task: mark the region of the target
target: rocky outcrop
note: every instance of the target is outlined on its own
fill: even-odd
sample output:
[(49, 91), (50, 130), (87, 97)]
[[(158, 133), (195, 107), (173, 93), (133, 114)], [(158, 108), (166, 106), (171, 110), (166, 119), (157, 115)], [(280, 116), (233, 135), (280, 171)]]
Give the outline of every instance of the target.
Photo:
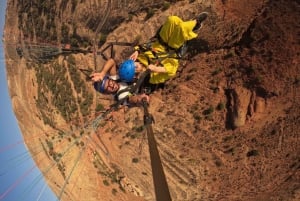
[(229, 119), (228, 120), (231, 128), (237, 128), (245, 125), (247, 121), (248, 120), (252, 118), (253, 116), (257, 116), (261, 113), (263, 113), (266, 109), (266, 99), (262, 97), (257, 96), (256, 92), (255, 91), (251, 91), (245, 88), (236, 86), (235, 88), (228, 90), (227, 91), (228, 106), (227, 110)]
[(251, 107), (250, 102), (251, 102), (252, 92), (244, 88), (240, 87), (236, 87), (236, 88), (231, 90), (229, 96), (230, 104), (228, 112), (232, 114), (229, 115), (232, 116), (231, 122), (232, 120), (232, 126), (235, 128), (243, 126), (246, 122), (247, 116), (249, 113), (249, 108)]

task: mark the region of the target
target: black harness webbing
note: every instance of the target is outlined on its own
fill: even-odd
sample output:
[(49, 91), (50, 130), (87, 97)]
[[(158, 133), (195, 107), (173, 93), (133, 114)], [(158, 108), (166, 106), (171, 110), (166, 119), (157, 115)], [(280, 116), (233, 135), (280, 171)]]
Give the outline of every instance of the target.
[[(148, 68), (146, 71), (142, 72), (136, 83), (133, 85), (129, 86), (126, 88), (119, 91), (115, 94), (115, 97), (118, 98), (119, 95), (125, 92), (129, 92), (131, 95), (135, 95), (138, 94), (142, 84), (143, 84), (144, 81), (147, 75), (149, 75), (151, 71)], [(120, 102), (119, 105), (123, 103), (128, 97), (128, 96), (125, 97), (119, 100), (117, 99), (117, 102)]]
[[(147, 57), (149, 65), (151, 63), (159, 64), (158, 63), (167, 58), (182, 59), (182, 55), (181, 57), (178, 53), (179, 50), (176, 49), (171, 47), (166, 43), (159, 37), (155, 38), (151, 38), (150, 42), (138, 46), (140, 51), (144, 53), (144, 52), (151, 51), (154, 57), (155, 58), (151, 59), (148, 57)], [(164, 52), (157, 52), (152, 49), (152, 43), (156, 42), (154, 41), (157, 41), (166, 48), (166, 51)]]

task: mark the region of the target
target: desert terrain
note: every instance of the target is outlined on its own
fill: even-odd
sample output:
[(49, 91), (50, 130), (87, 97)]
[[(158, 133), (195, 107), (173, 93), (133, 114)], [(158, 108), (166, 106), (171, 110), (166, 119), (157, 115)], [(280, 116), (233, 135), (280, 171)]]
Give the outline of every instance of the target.
[[(210, 15), (198, 32), (198, 37), (190, 43), (187, 57), (181, 60), (177, 75), (166, 83), (164, 88), (151, 94), (149, 109), (155, 120), (152, 126), (171, 196), (173, 201), (300, 201), (300, 3), (294, 0), (258, 0), (248, 1), (226, 0), (138, 1), (56, 0), (31, 1), (8, 0), (4, 37), (7, 78), (12, 104), (27, 147), (50, 187), (61, 201), (94, 201), (98, 200), (143, 201), (156, 201), (145, 128), (143, 120), (143, 107), (123, 107), (100, 120), (102, 112), (114, 102), (112, 97), (97, 93), (80, 69), (87, 71), (100, 71), (105, 61), (101, 55), (94, 56), (95, 51), (100, 51), (111, 42), (145, 43), (153, 36), (169, 15), (176, 15), (185, 20), (193, 19), (204, 10)], [(114, 46), (114, 56), (118, 61), (127, 57), (131, 47)], [(68, 52), (64, 44), (71, 44), (72, 51)], [(106, 51), (105, 56), (110, 57), (110, 52)]]

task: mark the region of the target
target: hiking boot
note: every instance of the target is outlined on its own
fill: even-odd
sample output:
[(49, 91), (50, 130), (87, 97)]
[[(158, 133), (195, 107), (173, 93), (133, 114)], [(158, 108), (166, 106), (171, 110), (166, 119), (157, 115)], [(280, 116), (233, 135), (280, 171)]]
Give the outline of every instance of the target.
[(186, 54), (188, 49), (188, 47), (186, 43), (184, 43), (177, 51), (177, 55), (179, 58), (183, 58)]
[(208, 13), (207, 12), (204, 12), (200, 13), (200, 14), (196, 19), (197, 22), (194, 28), (193, 27), (193, 31), (199, 30), (202, 26), (202, 22), (206, 20), (208, 16)]

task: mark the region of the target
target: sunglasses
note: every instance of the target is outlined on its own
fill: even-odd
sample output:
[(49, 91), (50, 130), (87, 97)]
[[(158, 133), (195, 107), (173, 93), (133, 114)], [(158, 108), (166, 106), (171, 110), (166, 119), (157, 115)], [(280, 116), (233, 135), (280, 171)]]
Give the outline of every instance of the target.
[(108, 84), (105, 84), (105, 89), (106, 91), (110, 91), (114, 90), (116, 83), (114, 80), (110, 79), (108, 79), (106, 83)]

